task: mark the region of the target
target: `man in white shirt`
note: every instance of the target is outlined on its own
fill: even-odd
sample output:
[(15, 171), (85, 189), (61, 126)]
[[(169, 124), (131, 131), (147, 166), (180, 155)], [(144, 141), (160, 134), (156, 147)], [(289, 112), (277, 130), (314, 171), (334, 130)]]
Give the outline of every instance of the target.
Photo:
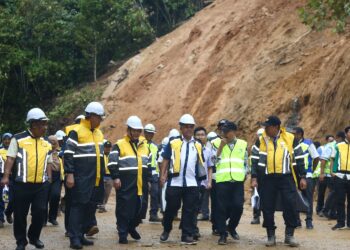
[(170, 233), (175, 215), (181, 206), (181, 202), (183, 203), (182, 210), (181, 226), (182, 232), (181, 243), (193, 246), (196, 242), (193, 237), (196, 229), (196, 224), (193, 218), (196, 214), (196, 210), (199, 200), (199, 190), (198, 183), (202, 180), (206, 178), (204, 167), (202, 148), (201, 144), (195, 140), (193, 136), (195, 123), (194, 119), (190, 114), (186, 114), (181, 117), (179, 123), (182, 136), (171, 138), (169, 143), (164, 149), (162, 154), (163, 160), (161, 170), (160, 184), (162, 188), (167, 180), (166, 201), (167, 203), (163, 220), (163, 226), (164, 230), (160, 238), (161, 242), (167, 241)]

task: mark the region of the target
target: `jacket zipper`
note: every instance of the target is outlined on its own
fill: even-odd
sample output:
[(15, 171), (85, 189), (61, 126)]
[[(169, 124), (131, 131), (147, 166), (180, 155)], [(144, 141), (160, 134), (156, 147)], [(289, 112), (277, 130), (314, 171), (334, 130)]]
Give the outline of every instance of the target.
[(346, 171), (348, 171), (348, 162), (349, 154), (349, 150), (350, 144), (348, 144), (347, 154), (346, 167)]
[(233, 148), (230, 153), (230, 176), (232, 181), (234, 181), (234, 179), (232, 178), (232, 174), (231, 167), (232, 169), (231, 162), (231, 157), (233, 152)]
[(36, 183), (37, 176), (38, 162), (38, 146), (37, 139), (35, 139), (36, 143), (36, 165), (35, 174), (34, 183)]
[(273, 155), (274, 161), (274, 174), (276, 174), (276, 161), (275, 157), (276, 151), (276, 147), (277, 141), (275, 145), (275, 142), (273, 142), (274, 146), (274, 157)]
[[(231, 161), (231, 157), (236, 144), (236, 142), (233, 146), (233, 147), (230, 153), (230, 173), (231, 181), (235, 181), (234, 180), (232, 177), (232, 173), (231, 168), (232, 168)], [(228, 144), (227, 146), (229, 147)]]

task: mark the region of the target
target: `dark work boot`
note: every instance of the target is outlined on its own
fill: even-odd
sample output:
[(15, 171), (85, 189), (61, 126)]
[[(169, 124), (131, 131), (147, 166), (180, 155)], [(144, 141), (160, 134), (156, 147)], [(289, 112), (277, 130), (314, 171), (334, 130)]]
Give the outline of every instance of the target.
[(267, 229), (267, 239), (268, 237), (266, 244), (265, 243), (266, 247), (269, 247), (276, 246), (276, 242), (275, 229)]
[(285, 239), (284, 243), (289, 246), (292, 247), (299, 247), (299, 243), (295, 240), (294, 235), (294, 228), (288, 227), (286, 227), (285, 234)]

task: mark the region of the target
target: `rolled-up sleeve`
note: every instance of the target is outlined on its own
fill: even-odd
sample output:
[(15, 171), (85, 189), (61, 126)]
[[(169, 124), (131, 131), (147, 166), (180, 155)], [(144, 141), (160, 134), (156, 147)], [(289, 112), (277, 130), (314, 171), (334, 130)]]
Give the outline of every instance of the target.
[(331, 159), (333, 150), (332, 149), (329, 145), (326, 145), (322, 151), (322, 153), (320, 157), (320, 159), (327, 161)]
[(16, 158), (18, 151), (18, 143), (16, 139), (14, 138), (12, 138), (7, 152), (7, 157), (9, 157)]
[(69, 133), (67, 141), (65, 146), (64, 155), (64, 172), (68, 174), (74, 173), (75, 172), (74, 159), (74, 155), (76, 151), (78, 144), (78, 136), (77, 132), (73, 130)]
[(312, 159), (315, 159), (320, 157), (314, 144), (313, 143), (311, 144), (310, 145), (308, 149), (308, 153), (309, 152)]
[(115, 179), (119, 178), (119, 165), (120, 150), (117, 144), (115, 144), (112, 149), (111, 153), (109, 155), (108, 165), (107, 166), (110, 172), (112, 179)]

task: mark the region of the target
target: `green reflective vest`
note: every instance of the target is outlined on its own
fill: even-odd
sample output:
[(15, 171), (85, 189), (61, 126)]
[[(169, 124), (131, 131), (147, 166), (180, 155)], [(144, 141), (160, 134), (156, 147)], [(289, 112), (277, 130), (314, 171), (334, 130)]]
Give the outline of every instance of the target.
[(156, 158), (157, 158), (158, 148), (158, 147), (155, 143), (151, 142), (147, 144), (149, 145), (148, 146), (150, 151), (152, 155), (151, 164), (152, 171), (152, 175), (156, 175), (159, 174), (159, 169)]
[(312, 178), (319, 178), (321, 171), (321, 162), (320, 160), (317, 166), (312, 175)]
[(216, 167), (216, 182), (218, 183), (222, 182), (235, 181), (244, 181), (246, 173), (245, 166), (244, 162), (247, 149), (247, 142), (238, 138), (232, 150), (230, 148), (228, 145), (225, 145), (222, 150), (219, 161)]

